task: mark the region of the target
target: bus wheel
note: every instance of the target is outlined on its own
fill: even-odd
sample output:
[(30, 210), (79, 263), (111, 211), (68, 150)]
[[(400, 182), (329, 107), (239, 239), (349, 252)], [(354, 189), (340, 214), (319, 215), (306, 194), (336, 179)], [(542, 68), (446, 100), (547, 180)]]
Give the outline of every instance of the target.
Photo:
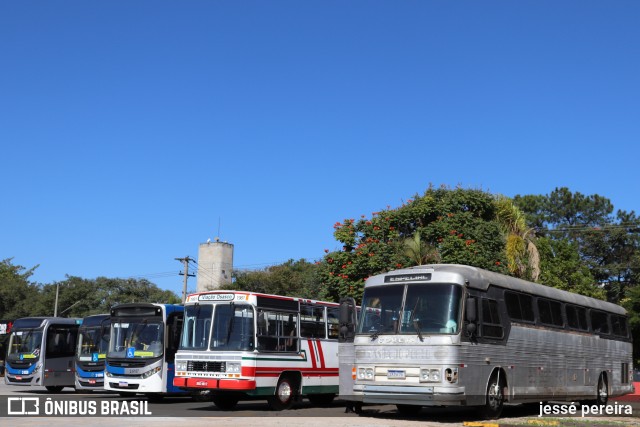
[(229, 411), (234, 409), (239, 401), (239, 397), (235, 396), (216, 395), (212, 397), (212, 401), (217, 408), (224, 411)]
[(397, 404), (396, 406), (399, 414), (403, 415), (404, 416), (415, 416), (419, 414), (422, 409), (422, 406), (417, 405)]
[(46, 386), (46, 389), (51, 393), (60, 393), (64, 387), (62, 386)]
[(308, 395), (307, 397), (310, 403), (314, 405), (320, 406), (324, 406), (329, 405), (332, 403), (336, 396), (335, 394), (314, 394), (312, 395)]
[(597, 394), (595, 404), (600, 405), (606, 405), (608, 400), (608, 386), (605, 374), (601, 373), (599, 377), (597, 390)]
[(274, 396), (271, 396), (268, 400), (269, 406), (274, 410), (279, 411), (291, 408), (296, 396), (296, 385), (289, 376), (283, 376), (278, 382)]
[(480, 409), (480, 415), (486, 419), (495, 419), (499, 417), (503, 409), (504, 401), (504, 394), (503, 396), (504, 385), (503, 381), (498, 379), (499, 374), (491, 376), (487, 389), (485, 403)]

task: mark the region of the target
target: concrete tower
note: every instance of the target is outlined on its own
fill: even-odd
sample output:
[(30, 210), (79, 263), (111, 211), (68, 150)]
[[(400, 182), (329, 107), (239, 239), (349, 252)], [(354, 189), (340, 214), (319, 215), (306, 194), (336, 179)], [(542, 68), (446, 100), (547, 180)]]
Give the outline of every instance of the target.
[(212, 243), (209, 239), (206, 243), (199, 244), (198, 261), (198, 266), (196, 291), (201, 292), (219, 289), (223, 289), (232, 282), (233, 254), (233, 244), (225, 242), (220, 242), (217, 237)]

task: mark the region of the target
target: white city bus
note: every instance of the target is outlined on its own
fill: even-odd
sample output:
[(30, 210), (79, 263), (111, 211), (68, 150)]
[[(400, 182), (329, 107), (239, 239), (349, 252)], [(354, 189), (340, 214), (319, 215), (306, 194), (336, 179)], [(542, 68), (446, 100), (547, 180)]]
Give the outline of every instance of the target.
[(46, 317), (30, 317), (16, 320), (13, 324), (9, 341), (6, 360), (5, 384), (27, 386), (45, 386), (49, 392), (59, 392), (65, 387), (74, 387), (74, 367), (77, 335), (82, 319)]
[(112, 307), (110, 315), (111, 328), (110, 339), (106, 359), (104, 385), (105, 390), (115, 391), (124, 397), (142, 393), (152, 400), (161, 399), (167, 394), (185, 394), (182, 390), (173, 387), (174, 359), (178, 345), (183, 316), (183, 306), (179, 305), (152, 303), (128, 303)]
[(218, 409), (231, 410), (242, 399), (267, 399), (272, 408), (278, 410), (290, 408), (297, 398), (305, 395), (312, 403), (323, 404), (330, 403), (338, 392), (338, 326), (339, 304), (289, 297), (234, 291), (215, 291), (189, 295), (186, 301), (181, 344), (176, 356), (176, 374), (173, 385), (195, 392), (208, 392)]
[(473, 267), (458, 265), (428, 265), (394, 271), (369, 278), (366, 282), (354, 343), (353, 393), (348, 399), (366, 403), (396, 404), (400, 412), (409, 414), (418, 412), (422, 406), (449, 405), (478, 406), (486, 418), (494, 418), (500, 415), (504, 402), (519, 403), (547, 401), (589, 401), (604, 405), (608, 398), (632, 392), (632, 347), (625, 309), (617, 305)]

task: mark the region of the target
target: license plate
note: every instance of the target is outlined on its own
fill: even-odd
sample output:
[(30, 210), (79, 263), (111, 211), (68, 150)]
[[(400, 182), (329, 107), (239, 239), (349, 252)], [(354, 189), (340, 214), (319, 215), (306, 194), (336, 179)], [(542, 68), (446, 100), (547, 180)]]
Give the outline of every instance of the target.
[(96, 384), (96, 380), (94, 379), (89, 379), (89, 384), (94, 385)]
[(129, 388), (127, 387), (129, 386), (128, 382), (121, 381), (118, 383), (119, 387)]
[(391, 379), (405, 379), (405, 371), (403, 370), (388, 370), (387, 375), (388, 378)]

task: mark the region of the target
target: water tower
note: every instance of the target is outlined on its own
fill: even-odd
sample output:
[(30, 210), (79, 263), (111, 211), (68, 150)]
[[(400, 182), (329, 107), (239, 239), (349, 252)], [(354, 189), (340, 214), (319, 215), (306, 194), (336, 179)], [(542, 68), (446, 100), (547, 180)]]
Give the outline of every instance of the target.
[(197, 261), (198, 265), (196, 291), (201, 292), (219, 289), (225, 289), (232, 281), (233, 255), (233, 244), (222, 242), (217, 237), (213, 242), (209, 239), (206, 243), (199, 244), (198, 260)]

